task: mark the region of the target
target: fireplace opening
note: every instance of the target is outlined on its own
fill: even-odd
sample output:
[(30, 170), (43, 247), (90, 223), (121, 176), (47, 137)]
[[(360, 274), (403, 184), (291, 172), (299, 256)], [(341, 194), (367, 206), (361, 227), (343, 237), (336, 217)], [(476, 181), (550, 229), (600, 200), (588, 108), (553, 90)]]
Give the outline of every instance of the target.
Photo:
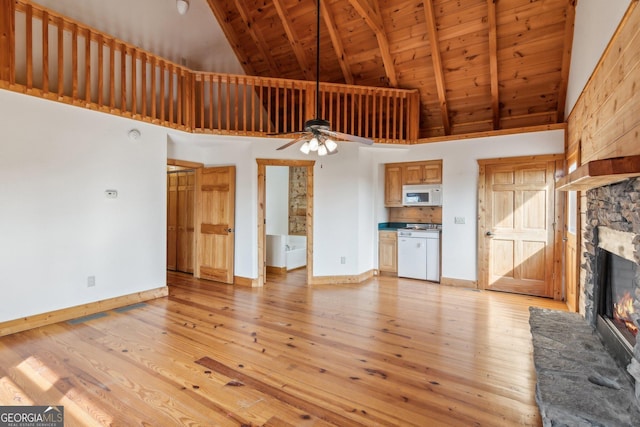
[(635, 263), (599, 247), (597, 253), (597, 260), (598, 296), (596, 294), (597, 328), (605, 344), (614, 357), (623, 366), (627, 366), (632, 357), (638, 331), (636, 322), (637, 314), (634, 310), (634, 303), (636, 299), (636, 267)]

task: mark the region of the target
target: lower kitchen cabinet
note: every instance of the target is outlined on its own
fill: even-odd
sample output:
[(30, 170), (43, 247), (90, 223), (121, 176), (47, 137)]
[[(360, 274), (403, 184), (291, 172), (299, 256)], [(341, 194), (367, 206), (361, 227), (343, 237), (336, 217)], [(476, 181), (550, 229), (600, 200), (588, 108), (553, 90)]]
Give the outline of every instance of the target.
[(381, 273), (390, 273), (397, 274), (397, 231), (379, 231), (379, 257), (378, 268)]

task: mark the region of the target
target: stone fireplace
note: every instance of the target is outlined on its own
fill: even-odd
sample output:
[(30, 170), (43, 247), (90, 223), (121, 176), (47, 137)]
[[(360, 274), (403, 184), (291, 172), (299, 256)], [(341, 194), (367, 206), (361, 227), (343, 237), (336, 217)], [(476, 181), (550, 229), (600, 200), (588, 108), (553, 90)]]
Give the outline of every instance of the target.
[[(584, 293), (585, 319), (596, 328), (605, 344), (616, 360), (626, 369), (635, 385), (636, 398), (640, 400), (640, 339), (636, 340), (634, 331), (640, 324), (640, 177), (593, 189), (587, 192), (587, 214), (584, 237), (585, 249), (585, 262), (582, 266), (584, 275)], [(622, 320), (615, 319), (620, 316), (614, 312), (624, 310), (625, 314)]]

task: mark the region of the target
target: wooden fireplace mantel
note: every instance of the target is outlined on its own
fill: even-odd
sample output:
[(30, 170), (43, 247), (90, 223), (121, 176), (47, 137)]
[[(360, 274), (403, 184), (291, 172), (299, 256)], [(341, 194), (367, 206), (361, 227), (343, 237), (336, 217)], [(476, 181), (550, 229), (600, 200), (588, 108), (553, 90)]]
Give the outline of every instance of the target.
[(640, 155), (629, 156), (596, 160), (585, 163), (569, 174), (559, 179), (556, 183), (556, 190), (563, 191), (583, 191), (621, 181), (630, 178), (640, 176)]

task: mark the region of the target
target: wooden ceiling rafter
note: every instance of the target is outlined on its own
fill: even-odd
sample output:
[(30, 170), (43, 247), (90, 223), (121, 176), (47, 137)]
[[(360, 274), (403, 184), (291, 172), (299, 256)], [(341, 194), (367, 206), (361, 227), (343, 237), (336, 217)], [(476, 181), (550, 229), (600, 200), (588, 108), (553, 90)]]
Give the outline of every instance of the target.
[(566, 99), (569, 75), (573, 40), (575, 17), (575, 12), (577, 0), (569, 0), (567, 7), (563, 47), (563, 53), (561, 71), (561, 80), (558, 92), (557, 123), (563, 123), (566, 103)]
[(350, 67), (345, 60), (346, 56), (342, 41), (332, 13), (326, 5), (326, 1), (315, 0), (320, 1), (321, 13), (328, 31), (334, 49), (346, 83), (352, 85), (354, 84), (354, 78)]
[(265, 39), (258, 25), (254, 25), (254, 21), (250, 15), (250, 11), (245, 6), (243, 1), (239, 0), (234, 0), (235, 6), (246, 25), (248, 32), (265, 61), (268, 65), (270, 69), (274, 71), (279, 75), (278, 67), (269, 52), (269, 48), (264, 41)]
[(385, 32), (382, 18), (377, 0), (372, 0), (373, 6), (365, 0), (348, 0), (352, 6), (365, 21), (374, 33), (378, 43), (389, 86), (394, 87), (398, 86), (397, 76), (392, 55), (391, 55), (389, 42)]
[(496, 0), (487, 0), (488, 12), (489, 38), (490, 79), (491, 96), (491, 100), (493, 120), (493, 129), (495, 130), (500, 129), (500, 116), (499, 93), (498, 60), (497, 62), (497, 29), (496, 6)]
[(227, 12), (223, 9), (220, 1), (216, 0), (207, 0), (208, 4), (233, 50), (240, 62), (245, 72), (249, 75), (257, 75), (257, 74), (250, 60), (246, 50), (241, 46), (243, 46), (238, 39), (236, 31), (227, 16)]
[(447, 103), (444, 72), (441, 55), (439, 47), (440, 45), (438, 37), (437, 27), (434, 10), (433, 0), (425, 0), (423, 3), (427, 29), (431, 48), (431, 53), (438, 96), (438, 101), (440, 108), (442, 119), (443, 127), (445, 135), (451, 134), (451, 126), (449, 118), (449, 111)]
[(312, 71), (311, 66), (307, 60), (301, 45), (300, 44), (291, 23), (292, 20), (282, 3), (282, 0), (273, 0), (273, 3), (283, 26), (289, 42), (294, 52), (296, 58), (301, 69), (305, 79), (310, 81), (316, 79), (315, 72)]

